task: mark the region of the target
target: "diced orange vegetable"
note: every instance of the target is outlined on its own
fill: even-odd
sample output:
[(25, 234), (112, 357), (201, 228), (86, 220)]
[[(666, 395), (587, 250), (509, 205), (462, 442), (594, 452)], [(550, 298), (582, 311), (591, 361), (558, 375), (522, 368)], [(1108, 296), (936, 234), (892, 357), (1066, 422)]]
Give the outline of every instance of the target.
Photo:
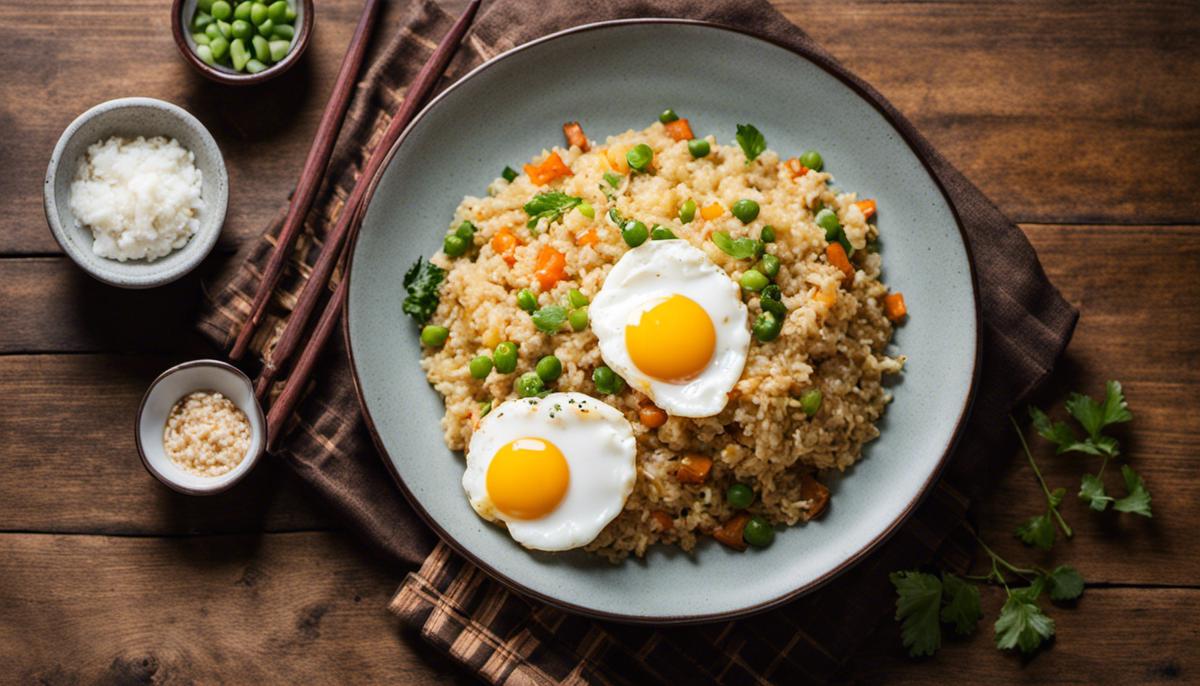
[(545, 185), (561, 177), (571, 175), (571, 171), (556, 152), (551, 152), (546, 159), (537, 165), (527, 164), (523, 167), (531, 182), (538, 186)]
[(510, 267), (515, 263), (515, 257), (511, 254), (518, 243), (517, 238), (509, 228), (502, 228), (493, 235), (490, 242), (491, 247), (495, 252), (503, 257)]
[(791, 174), (792, 178), (797, 178), (806, 174), (810, 170), (802, 164), (798, 158), (790, 158), (784, 162), (784, 166)]
[(828, 245), (826, 252), (827, 257), (830, 263), (842, 271), (845, 276), (846, 281), (852, 280), (854, 276), (855, 271), (849, 260), (845, 250), (841, 244), (836, 242)]
[(589, 150), (589, 144), (581, 126), (578, 122), (568, 122), (563, 124), (563, 129), (564, 135), (569, 146), (577, 146), (581, 151), (586, 152)]
[(884, 299), (884, 308), (885, 316), (894, 323), (900, 322), (907, 314), (906, 305), (902, 294), (898, 292), (888, 294)]
[(629, 167), (626, 155), (629, 149), (629, 146), (614, 146), (605, 151), (605, 155), (609, 163), (613, 170), (621, 174), (625, 174), (629, 172)]
[(563, 253), (547, 244), (541, 248), (537, 256), (534, 275), (538, 280), (542, 291), (548, 291), (560, 280), (565, 276), (566, 259)]
[(660, 531), (668, 531), (674, 528), (674, 522), (672, 517), (666, 512), (659, 510), (655, 510), (650, 513), (653, 523), (657, 526)]
[(858, 201), (854, 204), (862, 211), (864, 218), (869, 219), (876, 213), (876, 201), (873, 199), (866, 199), (864, 200)]
[(685, 484), (701, 484), (705, 483), (711, 471), (713, 462), (711, 458), (705, 456), (692, 454), (684, 456), (676, 472), (676, 477), (679, 482)]
[(578, 246), (583, 246), (594, 245), (598, 243), (600, 239), (596, 228), (592, 228), (576, 236), (575, 243)]
[(831, 496), (828, 488), (819, 482), (810, 474), (802, 476), (800, 495), (801, 500), (812, 500), (811, 505), (802, 516), (805, 522), (819, 516), (825, 509)]
[(837, 300), (837, 295), (836, 291), (822, 291), (817, 292), (813, 297), (815, 301), (820, 302), (830, 307), (836, 304)]
[(700, 209), (701, 217), (706, 220), (711, 220), (719, 217), (724, 213), (724, 209), (718, 202), (714, 202)]
[(652, 404), (644, 404), (639, 409), (639, 418), (642, 424), (648, 428), (654, 429), (660, 427), (667, 422), (668, 416), (665, 411)]
[(734, 516), (720, 527), (714, 530), (712, 534), (714, 538), (724, 545), (739, 551), (744, 551), (747, 546), (743, 537), (745, 527), (751, 517), (748, 513), (742, 512)]
[(693, 139), (694, 135), (686, 118), (681, 118), (665, 124), (664, 128), (668, 136), (677, 141), (685, 141)]

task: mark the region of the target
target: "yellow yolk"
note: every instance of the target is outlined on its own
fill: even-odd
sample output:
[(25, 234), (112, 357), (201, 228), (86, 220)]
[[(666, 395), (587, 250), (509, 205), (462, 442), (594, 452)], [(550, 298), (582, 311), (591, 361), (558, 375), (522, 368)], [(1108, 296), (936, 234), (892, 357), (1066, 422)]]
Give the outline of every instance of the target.
[(496, 508), (508, 516), (519, 519), (537, 519), (545, 516), (554, 510), (566, 495), (570, 477), (568, 464), (562, 452), (550, 442), (537, 438), (523, 438), (512, 441), (498, 450), (489, 465), (486, 477), (486, 487), (488, 494)]
[(684, 296), (676, 294), (645, 311), (638, 322), (626, 327), (625, 342), (632, 361), (645, 374), (663, 381), (682, 381), (697, 376), (707, 367), (715, 351), (716, 333), (712, 320), (704, 309), (694, 301)]

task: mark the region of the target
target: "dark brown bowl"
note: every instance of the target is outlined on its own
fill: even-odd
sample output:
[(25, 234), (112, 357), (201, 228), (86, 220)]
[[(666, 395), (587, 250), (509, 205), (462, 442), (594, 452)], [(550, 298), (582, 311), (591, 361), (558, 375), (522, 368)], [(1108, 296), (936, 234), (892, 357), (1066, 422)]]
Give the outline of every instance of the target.
[(191, 15), (195, 12), (196, 0), (173, 0), (171, 8), (172, 18), (171, 24), (174, 40), (180, 52), (188, 63), (208, 79), (224, 84), (241, 86), (262, 83), (283, 74), (299, 61), (308, 46), (315, 17), (313, 0), (295, 0), (297, 7), (297, 15), (295, 24), (296, 34), (292, 48), (283, 60), (256, 74), (238, 72), (219, 66), (211, 66), (202, 61), (194, 51), (195, 45), (191, 38), (191, 32), (184, 27), (189, 27)]

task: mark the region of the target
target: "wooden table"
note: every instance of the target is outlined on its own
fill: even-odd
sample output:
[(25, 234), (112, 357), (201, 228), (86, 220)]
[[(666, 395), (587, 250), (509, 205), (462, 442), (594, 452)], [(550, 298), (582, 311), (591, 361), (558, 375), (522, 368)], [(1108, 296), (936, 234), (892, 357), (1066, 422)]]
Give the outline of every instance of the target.
[[(238, 681), (471, 681), (399, 627), (383, 608), (400, 574), (367, 554), (283, 467), (266, 461), (247, 482), (222, 497), (188, 498), (167, 491), (142, 470), (130, 431), (136, 405), (148, 382), (167, 365), (207, 352), (189, 328), (201, 293), (199, 277), (148, 293), (115, 290), (90, 280), (60, 253), (43, 220), (40, 186), (48, 156), (61, 130), (82, 110), (113, 97), (146, 94), (190, 109), (213, 131), (227, 157), (233, 191), (222, 243), (202, 271), (209, 278), (237, 263), (236, 254), (287, 199), (360, 5), (360, 0), (322, 0), (313, 45), (294, 87), (239, 93), (246, 105), (271, 113), (250, 119), (231, 106), (230, 93), (201, 80), (176, 54), (161, 0), (0, 4), (0, 65), (0, 385), (6, 401), (0, 407), (0, 679), (48, 683)], [(1053, 610), (1059, 637), (1051, 649), (1028, 661), (993, 649), (990, 626), (1001, 596), (984, 591), (986, 617), (973, 639), (951, 642), (932, 660), (907, 660), (889, 620), (847, 669), (847, 680), (923, 683), (952, 678), (968, 682), (1139, 682), (1198, 678), (1200, 480), (1196, 479), (1200, 425), (1200, 263), (1200, 10), (1194, 2), (1061, 4), (1054, 2), (780, 2), (780, 9), (891, 99), (1029, 235), (1052, 279), (1083, 313), (1074, 341), (1044, 398), (1057, 404), (1071, 388), (1097, 392), (1108, 377), (1123, 380), (1135, 418), (1124, 435), (1126, 448), (1154, 494), (1154, 520), (1089, 512), (1071, 496), (1063, 509), (1078, 535), (1048, 558), (1025, 549), (1011, 535), (1016, 522), (1039, 511), (1041, 498), (1025, 460), (1014, 459), (976, 515), (982, 536), (1010, 559), (1074, 564), (1089, 582), (1078, 607)], [(1088, 461), (1054, 456), (1039, 439), (1035, 450), (1050, 483), (1072, 490)], [(390, 2), (382, 25), (394, 27), (405, 3)]]

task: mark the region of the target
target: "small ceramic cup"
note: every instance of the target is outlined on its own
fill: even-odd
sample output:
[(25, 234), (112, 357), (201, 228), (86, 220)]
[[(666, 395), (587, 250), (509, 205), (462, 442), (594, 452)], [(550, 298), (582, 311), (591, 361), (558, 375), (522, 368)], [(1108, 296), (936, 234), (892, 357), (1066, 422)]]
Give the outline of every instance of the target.
[[(165, 371), (150, 385), (139, 407), (135, 427), (136, 444), (142, 461), (148, 472), (171, 489), (190, 495), (211, 495), (227, 490), (247, 475), (266, 450), (266, 422), (262, 409), (255, 397), (251, 380), (233, 365), (217, 360), (203, 359), (182, 363)], [(190, 393), (203, 390), (216, 391), (232, 401), (248, 418), (251, 430), (250, 445), (242, 461), (231, 470), (218, 476), (203, 476), (192, 473), (175, 464), (166, 454), (164, 446), (164, 429), (171, 410), (178, 401)]]
[[(47, 222), (55, 239), (70, 258), (91, 276), (109, 285), (135, 289), (155, 287), (178, 279), (200, 264), (216, 244), (225, 219), (229, 192), (228, 176), (221, 152), (208, 130), (192, 115), (171, 103), (151, 98), (131, 97), (108, 101), (86, 111), (70, 124), (59, 139), (51, 157), (44, 182), (44, 206)], [(92, 232), (78, 221), (70, 209), (70, 188), (80, 162), (89, 147), (112, 136), (127, 138), (165, 136), (176, 140), (193, 154), (195, 164), (202, 176), (201, 196), (205, 204), (198, 214), (199, 228), (184, 246), (159, 259), (119, 261), (94, 254)]]
[[(201, 60), (196, 53), (196, 44), (189, 29), (197, 7), (197, 0), (173, 0), (171, 9), (172, 15), (171, 23), (174, 40), (183, 58), (206, 78), (222, 84), (239, 86), (259, 84), (283, 74), (298, 62), (308, 46), (315, 17), (313, 0), (294, 0), (296, 15), (294, 25), (295, 35), (290, 50), (283, 59), (257, 74), (239, 72), (221, 65), (210, 65)], [(239, 3), (234, 1), (230, 3), (235, 6)]]

